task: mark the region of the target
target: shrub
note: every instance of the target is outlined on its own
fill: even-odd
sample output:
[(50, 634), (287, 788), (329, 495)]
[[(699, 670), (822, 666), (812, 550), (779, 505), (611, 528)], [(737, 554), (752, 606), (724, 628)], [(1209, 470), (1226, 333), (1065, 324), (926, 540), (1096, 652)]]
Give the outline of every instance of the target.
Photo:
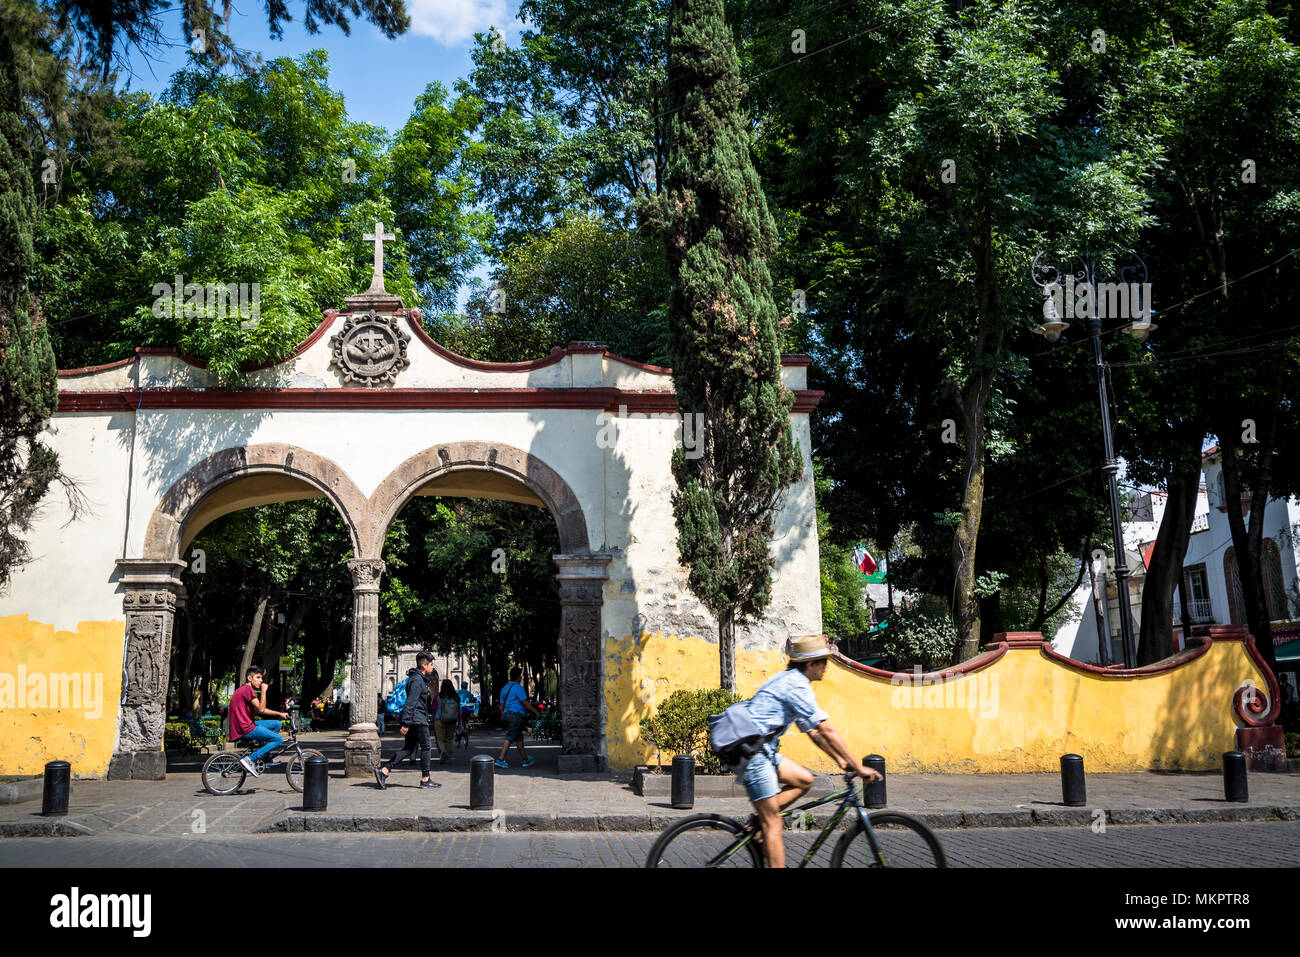
[(193, 747), (191, 730), (188, 724), (182, 721), (166, 721), (164, 728), (164, 748), (185, 750)]
[(950, 662), (958, 644), (957, 631), (945, 605), (938, 599), (924, 598), (905, 606), (888, 620), (888, 626), (877, 644), (883, 653), (895, 659), (901, 667), (906, 663), (921, 663), (928, 671)]
[(659, 753), (695, 755), (697, 773), (716, 774), (726, 773), (722, 764), (709, 748), (707, 718), (724, 710), (730, 705), (746, 699), (722, 689), (676, 690), (659, 706), (653, 717), (642, 718), (639, 730), (643, 739), (654, 744)]

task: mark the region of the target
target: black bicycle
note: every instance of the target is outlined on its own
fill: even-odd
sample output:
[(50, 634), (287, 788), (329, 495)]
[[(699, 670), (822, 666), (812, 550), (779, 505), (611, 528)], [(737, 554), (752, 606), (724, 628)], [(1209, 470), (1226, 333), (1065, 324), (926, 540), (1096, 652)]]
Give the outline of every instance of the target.
[[(264, 745), (258, 743), (246, 747), (240, 752), (218, 752), (206, 761), (202, 770), (203, 785), (209, 793), (220, 796), (237, 792), (246, 780), (248, 772), (240, 760), (250, 755)], [(296, 715), (290, 714), (291, 736), (266, 755), (254, 762), (259, 772), (263, 771), (267, 761), (292, 750), (295, 755), (284, 765), (287, 782), (295, 791), (302, 792), (306, 758), (313, 756), (325, 757), (320, 751), (301, 748), (297, 739), (298, 727)]]
[[(783, 811), (782, 818), (836, 801), (842, 802), (800, 861), (799, 867), (807, 866), (851, 808), (857, 814), (833, 849), (831, 867), (898, 867), (921, 868), (947, 867), (946, 858), (937, 836), (917, 818), (894, 811), (865, 811), (854, 771), (845, 772), (846, 788), (820, 799)], [(645, 867), (765, 867), (765, 858), (757, 841), (758, 825), (715, 814), (698, 814), (676, 821), (662, 832), (649, 852)]]

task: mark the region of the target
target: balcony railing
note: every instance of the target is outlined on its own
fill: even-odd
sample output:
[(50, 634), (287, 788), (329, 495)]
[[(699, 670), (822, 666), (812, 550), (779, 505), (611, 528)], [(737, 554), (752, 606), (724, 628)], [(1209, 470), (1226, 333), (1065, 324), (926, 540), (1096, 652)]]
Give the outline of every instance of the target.
[(1193, 624), (1199, 624), (1214, 623), (1214, 618), (1210, 600), (1192, 600), (1188, 602), (1189, 611)]

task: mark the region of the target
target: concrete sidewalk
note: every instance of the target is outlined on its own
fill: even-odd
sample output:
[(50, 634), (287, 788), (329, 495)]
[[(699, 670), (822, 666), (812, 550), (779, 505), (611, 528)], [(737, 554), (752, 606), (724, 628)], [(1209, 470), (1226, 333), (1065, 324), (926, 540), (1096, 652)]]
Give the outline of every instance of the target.
[[(658, 831), (675, 818), (701, 811), (746, 816), (750, 808), (743, 798), (699, 798), (692, 810), (673, 810), (666, 798), (643, 798), (632, 792), (630, 772), (558, 776), (556, 744), (528, 744), (538, 763), (528, 770), (520, 770), (518, 753), (511, 753), (512, 770), (495, 772), (495, 810), (469, 810), (469, 754), (459, 750), (449, 766), (434, 762), (432, 776), (441, 789), (418, 790), (419, 768), (408, 763), (391, 774), (389, 787), (381, 792), (372, 780), (342, 777), (342, 733), (305, 736), (302, 745), (323, 751), (332, 761), (326, 812), (302, 812), (300, 795), (289, 787), (282, 771), (248, 779), (240, 793), (219, 798), (204, 791), (199, 772), (205, 756), (173, 761), (166, 781), (73, 781), (68, 816), (44, 819), (38, 801), (0, 806), (0, 836), (68, 836), (114, 833), (167, 836), (305, 831)], [(933, 827), (1086, 826), (1102, 818), (1111, 825), (1300, 819), (1300, 774), (1256, 773), (1249, 775), (1250, 802), (1226, 803), (1219, 772), (1092, 774), (1087, 778), (1088, 806), (1064, 808), (1059, 777), (1052, 774), (985, 775), (897, 774), (888, 776), (888, 808), (915, 814)], [(820, 775), (814, 797), (840, 786), (840, 780)], [(496, 753), (488, 737), (471, 753)], [(820, 822), (836, 805), (828, 805), (813, 813)], [(394, 741), (385, 739), (386, 754), (394, 750)]]

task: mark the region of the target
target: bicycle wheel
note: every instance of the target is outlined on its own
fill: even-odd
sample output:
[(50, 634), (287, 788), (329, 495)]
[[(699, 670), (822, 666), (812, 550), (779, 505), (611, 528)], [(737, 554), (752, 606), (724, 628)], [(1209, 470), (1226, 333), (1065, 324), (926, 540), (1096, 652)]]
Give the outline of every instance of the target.
[(883, 864), (874, 858), (861, 821), (856, 819), (835, 846), (831, 863), (831, 867), (878, 867), (927, 868), (946, 867), (946, 858), (939, 840), (929, 828), (916, 818), (898, 812), (880, 811), (868, 815), (884, 860)]
[(286, 777), (291, 788), (302, 793), (306, 759), (313, 756), (325, 758), (322, 753), (316, 750), (303, 749), (300, 756), (296, 753), (285, 765)]
[(752, 839), (738, 849), (727, 852), (745, 830), (738, 822), (720, 815), (702, 814), (688, 817), (669, 826), (659, 837), (651, 848), (645, 867), (650, 868), (733, 867), (748, 868), (760, 868), (764, 866), (763, 855)]
[(215, 795), (224, 795), (236, 792), (244, 782), (247, 772), (240, 762), (238, 755), (230, 752), (218, 752), (206, 761), (202, 770), (202, 778), (205, 789)]

